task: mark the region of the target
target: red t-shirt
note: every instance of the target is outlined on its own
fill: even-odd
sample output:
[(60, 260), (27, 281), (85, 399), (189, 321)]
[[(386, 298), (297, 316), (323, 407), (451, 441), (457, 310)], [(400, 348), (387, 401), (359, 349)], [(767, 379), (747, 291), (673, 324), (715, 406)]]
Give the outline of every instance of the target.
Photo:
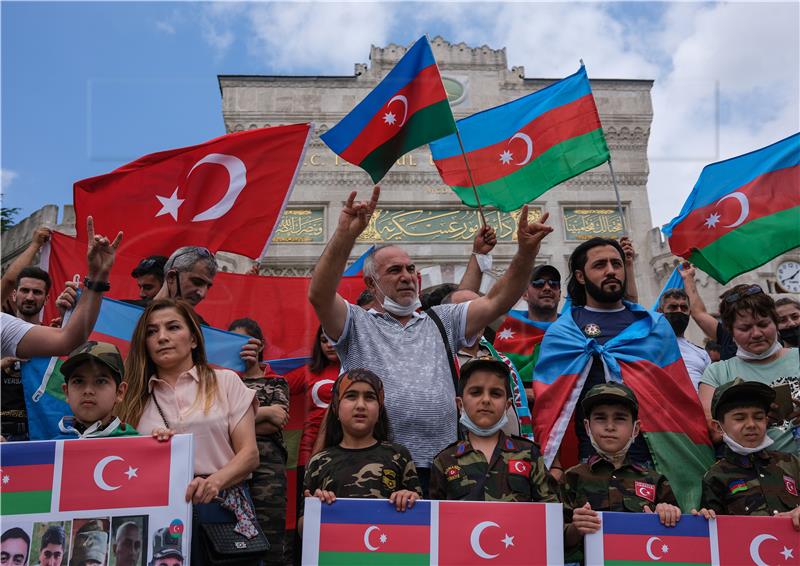
[(332, 389), (335, 381), (339, 374), (340, 368), (339, 363), (333, 363), (325, 368), (321, 373), (317, 374), (311, 372), (307, 366), (305, 370), (305, 384), (304, 400), (305, 415), (299, 452), (298, 465), (305, 466), (309, 459), (320, 429), (323, 418), (332, 398)]

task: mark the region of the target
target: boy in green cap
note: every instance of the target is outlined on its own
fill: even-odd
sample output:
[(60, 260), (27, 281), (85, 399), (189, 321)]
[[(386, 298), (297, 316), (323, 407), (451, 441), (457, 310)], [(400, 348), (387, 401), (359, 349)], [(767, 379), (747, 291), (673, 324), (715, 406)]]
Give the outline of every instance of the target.
[(723, 456), (708, 470), (703, 479), (702, 504), (710, 514), (735, 515), (791, 516), (795, 530), (800, 530), (800, 497), (797, 492), (800, 481), (800, 459), (793, 454), (766, 450), (773, 442), (766, 433), (768, 422), (767, 415), (776, 396), (775, 390), (763, 383), (738, 378), (717, 388), (712, 399), (711, 408), (714, 426), (722, 435), (725, 446)]
[(597, 453), (584, 462), (565, 471), (561, 492), (565, 515), (565, 542), (568, 562), (580, 559), (580, 548), (584, 535), (599, 531), (601, 524), (597, 511), (657, 513), (664, 526), (675, 526), (682, 515), (667, 478), (656, 471), (629, 459), (628, 451), (639, 432), (638, 403), (633, 392), (624, 383), (608, 382), (593, 386), (581, 401), (585, 416), (584, 423), (590, 440)]
[(89, 341), (73, 351), (60, 368), (65, 382), (62, 386), (67, 401), (74, 416), (64, 416), (59, 423), (60, 434), (56, 439), (134, 436), (139, 434), (133, 426), (124, 424), (113, 414), (115, 406), (123, 400), (128, 385), (123, 380), (123, 359), (117, 347), (110, 343)]

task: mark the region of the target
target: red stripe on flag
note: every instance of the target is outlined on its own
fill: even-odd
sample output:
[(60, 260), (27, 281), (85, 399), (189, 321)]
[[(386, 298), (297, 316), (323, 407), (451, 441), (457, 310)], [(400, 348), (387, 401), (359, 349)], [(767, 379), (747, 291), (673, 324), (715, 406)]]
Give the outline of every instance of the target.
[[(519, 165), (524, 159), (527, 153), (526, 142), (520, 138), (510, 142), (510, 138), (469, 152), (467, 156), (475, 185), (482, 185), (506, 176), (522, 168), (553, 147), (564, 141), (593, 131), (601, 127), (592, 94), (588, 94), (572, 102), (553, 109), (539, 116), (519, 130), (533, 139), (533, 151), (530, 160), (524, 165)], [(465, 169), (463, 157), (458, 155), (435, 162), (445, 183), (450, 186), (471, 186)], [(506, 151), (512, 152), (512, 160), (505, 164), (499, 158)]]
[(521, 354), (528, 355), (532, 354), (535, 346), (541, 342), (546, 331), (525, 323), (508, 315), (497, 331), (494, 346), (499, 351), (506, 353)]
[(604, 544), (604, 560), (609, 561), (629, 561), (633, 562), (659, 560), (663, 563), (688, 563), (695, 564), (710, 563), (711, 559), (709, 537), (677, 536), (631, 535), (607, 534), (603, 536)]
[[(341, 157), (352, 163), (357, 164), (364, 160), (367, 156), (401, 131), (401, 122), (404, 126), (415, 112), (447, 98), (436, 64), (424, 68), (410, 83), (396, 92), (395, 96), (406, 96), (408, 107), (404, 108), (403, 102), (399, 100), (389, 103), (381, 108), (372, 118), (348, 147), (341, 152)], [(390, 111), (393, 115), (395, 120), (393, 124), (389, 124), (383, 119)]]
[(320, 527), (319, 552), (372, 552), (413, 553), (428, 554), (430, 550), (430, 527), (426, 525), (403, 525), (337, 524), (322, 523)]
[[(535, 373), (533, 385), (536, 402), (536, 409), (533, 413), (534, 421), (534, 436), (544, 451), (550, 440), (550, 436), (563, 407), (565, 407), (579, 376), (578, 374), (561, 375), (551, 385), (536, 380)], [(571, 418), (567, 426), (571, 426)]]
[(0, 492), (6, 493), (36, 491), (51, 491), (53, 482), (54, 466), (51, 464), (40, 464), (36, 465), (6, 466), (0, 468), (0, 478), (2, 478), (2, 483), (0, 483)]
[[(675, 255), (688, 257), (693, 249), (701, 249), (739, 226), (731, 226), (737, 223), (744, 212), (743, 203), (731, 195), (741, 193), (746, 199), (749, 210), (741, 224), (800, 205), (800, 191), (796, 190), (800, 183), (800, 166), (794, 166), (765, 173), (731, 193), (716, 202), (695, 210), (674, 228), (669, 241), (670, 248)], [(708, 223), (715, 224), (708, 227)]]

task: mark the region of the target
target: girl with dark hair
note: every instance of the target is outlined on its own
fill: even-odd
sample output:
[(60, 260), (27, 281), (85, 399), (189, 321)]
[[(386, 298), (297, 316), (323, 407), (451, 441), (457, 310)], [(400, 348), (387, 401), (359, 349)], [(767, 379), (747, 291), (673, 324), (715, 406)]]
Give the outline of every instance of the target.
[(325, 446), (323, 450), (311, 458), (306, 469), (304, 481), (304, 495), (331, 504), (337, 497), (389, 499), (399, 511), (404, 511), (423, 495), (413, 460), (405, 447), (389, 442), (389, 423), (384, 404), (383, 382), (371, 371), (364, 369), (354, 369), (339, 377), (334, 385), (332, 402), (326, 418)]
[(333, 385), (339, 375), (340, 365), (338, 356), (333, 346), (322, 331), (321, 327), (317, 327), (310, 365), (305, 368), (304, 382), (305, 414), (302, 437), (300, 443), (298, 466), (305, 466), (314, 451), (315, 444), (320, 445), (317, 441), (326, 411), (331, 401)]

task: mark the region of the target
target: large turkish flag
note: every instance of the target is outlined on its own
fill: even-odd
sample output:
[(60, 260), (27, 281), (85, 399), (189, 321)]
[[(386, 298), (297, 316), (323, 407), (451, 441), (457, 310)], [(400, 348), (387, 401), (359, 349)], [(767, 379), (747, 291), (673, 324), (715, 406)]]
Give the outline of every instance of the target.
[(148, 436), (139, 438), (74, 440), (64, 441), (60, 488), (59, 511), (72, 511), (88, 509), (109, 509), (164, 506), (169, 504), (171, 442), (159, 442)]
[(176, 248), (187, 245), (205, 246), (215, 252), (221, 250), (256, 258), (261, 256), (273, 233), (291, 192), (311, 131), (310, 123), (258, 129), (226, 135), (195, 146), (164, 151), (144, 156), (107, 174), (79, 181), (74, 184), (74, 200), (78, 241), (86, 241), (86, 216), (93, 215), (97, 233), (113, 237), (120, 230), (124, 231), (126, 252), (141, 257), (153, 254), (170, 255)]
[(791, 517), (729, 516), (718, 516), (717, 521), (717, 540), (719, 555), (719, 564), (724, 565), (743, 565), (754, 564), (760, 566), (766, 564), (797, 564), (800, 559), (800, 532), (793, 529)]

